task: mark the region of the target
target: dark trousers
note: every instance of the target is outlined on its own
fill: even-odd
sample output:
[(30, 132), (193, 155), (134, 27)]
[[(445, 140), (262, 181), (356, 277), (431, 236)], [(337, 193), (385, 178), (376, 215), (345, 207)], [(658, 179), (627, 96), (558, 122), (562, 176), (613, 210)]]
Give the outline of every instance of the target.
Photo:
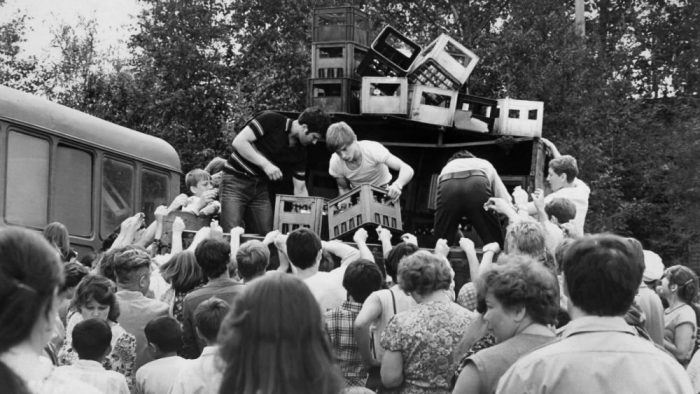
[(268, 190), (268, 182), (266, 178), (258, 177), (251, 177), (239, 174), (232, 174), (224, 173), (220, 188), (220, 200), (221, 204), (220, 223), (224, 232), (228, 232), (234, 227), (239, 226), (244, 227), (246, 233), (258, 234), (263, 236), (272, 230), (273, 213)]
[(434, 234), (437, 239), (445, 238), (449, 245), (456, 245), (457, 227), (461, 217), (466, 216), (485, 244), (496, 242), (503, 247), (503, 234), (497, 215), (484, 209), (484, 203), (493, 195), (489, 180), (484, 175), (472, 175), (465, 178), (448, 179), (439, 183), (437, 194), (437, 207), (434, 219)]

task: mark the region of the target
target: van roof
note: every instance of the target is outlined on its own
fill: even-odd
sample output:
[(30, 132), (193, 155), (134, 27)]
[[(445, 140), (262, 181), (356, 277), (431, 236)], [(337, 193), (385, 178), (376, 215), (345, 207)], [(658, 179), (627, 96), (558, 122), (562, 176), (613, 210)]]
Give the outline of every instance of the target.
[(0, 85), (0, 118), (16, 124), (34, 128), (40, 128), (76, 141), (99, 147), (106, 151), (128, 156), (149, 163), (181, 173), (181, 166), (179, 156), (173, 147), (162, 139), (127, 128), (47, 100), (43, 98)]

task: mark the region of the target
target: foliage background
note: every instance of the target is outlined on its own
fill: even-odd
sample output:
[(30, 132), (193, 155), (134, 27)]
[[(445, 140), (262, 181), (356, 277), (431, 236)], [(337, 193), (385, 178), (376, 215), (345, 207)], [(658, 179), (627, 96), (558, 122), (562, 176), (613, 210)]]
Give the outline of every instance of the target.
[[(573, 27), (573, 0), (554, 2), (547, 0), (434, 0), (400, 1), (358, 1), (354, 4), (369, 12), (376, 29), (388, 22), (423, 46), (441, 33), (448, 33), (482, 57), (468, 84), (471, 93), (488, 97), (512, 97), (545, 101), (544, 135), (578, 159), (582, 177), (592, 188), (586, 231), (591, 232), (610, 231), (639, 238), (645, 247), (659, 252), (667, 262), (688, 262), (688, 246), (698, 243), (700, 180), (698, 173), (700, 135), (700, 2), (689, 0), (603, 0), (587, 2), (586, 37), (576, 37)], [(96, 25), (87, 19), (76, 26), (63, 26), (55, 31), (53, 45), (61, 50), (61, 60), (50, 64), (18, 55), (29, 15), (19, 15), (0, 27), (0, 83), (33, 92), (110, 121), (167, 139), (180, 153), (184, 169), (203, 165), (214, 156), (225, 155), (232, 136), (253, 113), (265, 109), (303, 110), (310, 71), (311, 15), (315, 6), (333, 5), (333, 1), (295, 0), (142, 0), (146, 10), (138, 17), (138, 30), (130, 39), (131, 56), (123, 60), (97, 51), (94, 44)]]

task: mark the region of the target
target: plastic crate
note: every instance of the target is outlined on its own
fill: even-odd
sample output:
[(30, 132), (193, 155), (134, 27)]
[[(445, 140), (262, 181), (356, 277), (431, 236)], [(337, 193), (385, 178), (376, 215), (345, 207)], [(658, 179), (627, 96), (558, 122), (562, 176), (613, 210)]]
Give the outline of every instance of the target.
[(344, 43), (334, 43), (312, 44), (312, 78), (354, 78), (359, 79), (357, 72), (358, 67), (367, 54), (368, 48), (354, 43), (346, 42)]
[(390, 25), (386, 25), (383, 29), (371, 44), (371, 48), (386, 61), (394, 65), (406, 74), (416, 59), (421, 54), (421, 47), (417, 44), (400, 33)]
[(410, 119), (422, 122), (427, 123), (445, 126), (452, 126), (457, 102), (458, 91), (448, 90), (429, 86), (415, 85), (410, 85), (409, 101), (410, 110), (409, 115)]
[(447, 73), (458, 82), (460, 86), (466, 82), (479, 60), (478, 56), (455, 40), (446, 34), (442, 34), (425, 48), (424, 48), (417, 60), (412, 67), (411, 72), (426, 62), (432, 60), (442, 68)]
[(491, 99), (465, 94), (459, 94), (457, 98), (457, 103), (454, 121), (454, 126), (457, 128), (487, 133), (488, 132), (493, 132), (495, 120), (497, 115), (497, 100)]
[(541, 137), (542, 131), (544, 103), (540, 101), (529, 101), (506, 98), (497, 100), (497, 112), (494, 124), (494, 129), (496, 134), (530, 137)]
[(362, 185), (328, 202), (328, 214), (329, 238), (334, 239), (352, 235), (357, 228), (368, 225), (380, 225), (385, 228), (396, 231), (402, 231), (401, 211), (399, 201), (390, 201), (385, 190), (371, 185)]
[(323, 224), (323, 214), (326, 204), (326, 200), (321, 197), (302, 197), (290, 195), (276, 195), (275, 208), (273, 222), (273, 228), (280, 230), (284, 235), (298, 228), (306, 227), (311, 229), (321, 237)]
[(183, 233), (183, 246), (188, 245), (196, 232), (203, 227), (210, 225), (212, 218), (211, 216), (198, 216), (189, 212), (175, 211), (167, 215), (163, 221), (163, 227), (161, 237), (161, 241), (164, 245), (171, 246), (172, 238), (172, 225), (175, 218), (180, 217), (183, 221), (185, 225), (185, 230)]
[(313, 42), (326, 42), (349, 41), (368, 46), (370, 34), (370, 23), (368, 14), (352, 6), (336, 6), (330, 7), (315, 8), (313, 12)]
[(411, 84), (430, 86), (443, 89), (452, 90), (459, 90), (463, 84), (449, 73), (433, 59), (429, 58), (421, 62), (419, 66), (413, 68), (411, 72), (408, 75), (408, 79)]
[(407, 115), (408, 89), (408, 83), (406, 78), (396, 77), (362, 77), (361, 102), (361, 114), (394, 114)]
[(360, 76), (397, 77), (403, 77), (407, 75), (407, 72), (390, 62), (370, 48), (360, 64), (357, 66), (357, 72)]
[(360, 93), (361, 83), (357, 80), (346, 78), (337, 78), (335, 79), (309, 79), (309, 106), (317, 106), (324, 109), (327, 112), (340, 112), (358, 114), (359, 112)]

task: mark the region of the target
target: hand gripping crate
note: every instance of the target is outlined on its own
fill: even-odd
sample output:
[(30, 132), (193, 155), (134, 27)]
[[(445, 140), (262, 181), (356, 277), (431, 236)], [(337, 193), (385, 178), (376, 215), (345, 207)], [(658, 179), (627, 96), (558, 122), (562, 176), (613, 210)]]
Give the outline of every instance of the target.
[(407, 79), (398, 77), (362, 77), (361, 102), (361, 114), (388, 114), (407, 115), (408, 89)]
[(275, 208), (273, 222), (273, 228), (278, 230), (284, 234), (286, 234), (298, 228), (306, 227), (314, 231), (317, 235), (321, 236), (323, 220), (323, 214), (326, 203), (325, 199), (321, 197), (302, 197), (290, 195), (276, 195)]
[(336, 6), (332, 7), (327, 7), (315, 8), (313, 12), (313, 42), (354, 42), (365, 46), (369, 44), (370, 28), (370, 23), (368, 14), (352, 6)]
[(410, 119), (422, 122), (445, 126), (452, 126), (457, 102), (457, 91), (419, 85), (411, 85), (409, 95), (409, 115)]
[(348, 78), (336, 78), (334, 79), (309, 79), (309, 106), (317, 106), (323, 109), (327, 112), (340, 112), (358, 114), (359, 112), (361, 82)]
[(457, 128), (486, 133), (493, 132), (495, 120), (497, 116), (497, 100), (491, 99), (465, 94), (458, 94), (457, 103), (454, 120), (454, 126)]
[(497, 134), (518, 136), (531, 137), (541, 137), (542, 129), (544, 103), (539, 101), (529, 101), (506, 98), (497, 100), (498, 111), (494, 125), (494, 129)]
[(355, 78), (359, 79), (359, 74), (357, 74), (357, 69), (369, 50), (365, 47), (351, 42), (345, 42), (343, 43), (316, 43), (312, 44), (312, 78)]
[(334, 239), (352, 235), (357, 228), (370, 224), (375, 226), (380, 225), (385, 228), (399, 232), (402, 232), (401, 210), (399, 202), (390, 200), (385, 190), (371, 185), (366, 184), (358, 187), (343, 195), (328, 202), (328, 214), (329, 238)]
[(420, 46), (404, 36), (388, 24), (374, 40), (368, 53), (358, 68), (358, 73), (363, 76), (405, 76), (420, 53)]
[(432, 42), (421, 52), (419, 57), (410, 70), (412, 72), (431, 60), (449, 75), (456, 80), (460, 86), (465, 83), (478, 62), (479, 57), (471, 51), (446, 34), (442, 34)]

